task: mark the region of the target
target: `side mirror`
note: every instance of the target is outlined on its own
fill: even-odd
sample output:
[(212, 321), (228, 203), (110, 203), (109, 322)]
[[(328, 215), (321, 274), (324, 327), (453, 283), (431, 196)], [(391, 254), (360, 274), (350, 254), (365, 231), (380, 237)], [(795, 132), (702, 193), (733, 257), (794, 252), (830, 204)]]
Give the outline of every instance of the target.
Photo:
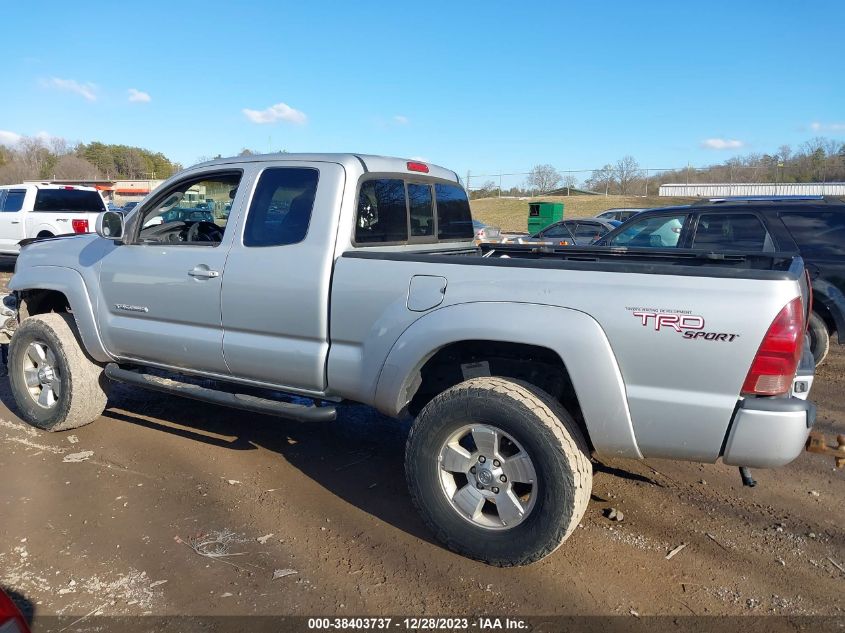
[(98, 236), (107, 239), (114, 240), (118, 240), (123, 237), (124, 227), (124, 219), (122, 213), (114, 211), (105, 211), (98, 215), (95, 225), (95, 230)]

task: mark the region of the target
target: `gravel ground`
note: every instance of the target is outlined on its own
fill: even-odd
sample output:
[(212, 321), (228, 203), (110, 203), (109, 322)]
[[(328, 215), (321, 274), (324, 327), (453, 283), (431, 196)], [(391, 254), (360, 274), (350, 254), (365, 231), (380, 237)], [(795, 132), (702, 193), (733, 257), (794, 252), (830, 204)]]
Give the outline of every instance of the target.
[[(844, 471), (834, 471), (832, 459), (806, 453), (785, 469), (754, 472), (758, 487), (742, 488), (736, 468), (652, 460), (595, 462), (594, 496), (581, 526), (556, 554), (528, 568), (496, 569), (458, 557), (436, 544), (410, 505), (405, 486), (401, 456), (408, 425), (384, 418), (366, 407), (346, 406), (335, 423), (306, 425), (123, 388), (116, 388), (108, 409), (98, 422), (70, 433), (48, 434), (23, 425), (17, 416), (5, 377), (0, 383), (0, 583), (40, 615), (241, 614), (329, 615), (426, 614), (702, 615), (772, 614), (840, 616), (845, 612), (845, 544)], [(819, 428), (829, 433), (845, 432), (845, 354), (837, 347), (819, 373), (812, 396), (819, 406)], [(625, 512), (622, 523), (609, 522), (602, 513), (611, 506)], [(680, 544), (687, 545), (668, 561), (664, 556)]]

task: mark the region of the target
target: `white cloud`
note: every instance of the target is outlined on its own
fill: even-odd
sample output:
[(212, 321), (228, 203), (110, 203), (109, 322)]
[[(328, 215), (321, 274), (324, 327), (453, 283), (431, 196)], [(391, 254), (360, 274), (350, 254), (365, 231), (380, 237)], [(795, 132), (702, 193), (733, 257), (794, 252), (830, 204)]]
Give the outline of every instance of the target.
[(134, 88), (130, 88), (128, 91), (128, 102), (134, 102), (147, 103), (151, 101), (151, 96), (147, 93), (143, 91), (138, 90)]
[(812, 131), (817, 132), (841, 132), (845, 131), (845, 123), (841, 123), (837, 122), (832, 123), (812, 122), (809, 127)]
[(402, 125), (406, 125), (409, 123), (409, 119), (406, 116), (402, 115), (395, 115), (392, 119), (395, 124)]
[(11, 147), (17, 144), (21, 140), (22, 136), (12, 131), (0, 130), (0, 145)]
[(45, 86), (59, 90), (71, 92), (79, 95), (87, 100), (92, 102), (97, 100), (96, 90), (97, 88), (95, 84), (88, 82), (84, 84), (71, 79), (65, 79), (53, 77), (42, 82)]
[(742, 141), (734, 139), (710, 138), (701, 142), (701, 146), (706, 149), (720, 150), (737, 149), (744, 147), (745, 143)]
[(290, 123), (301, 125), (306, 123), (307, 117), (304, 112), (295, 109), (289, 106), (285, 103), (279, 103), (262, 110), (254, 110), (245, 108), (241, 111), (251, 122), (259, 124), (265, 124), (274, 123), (278, 121), (286, 121)]

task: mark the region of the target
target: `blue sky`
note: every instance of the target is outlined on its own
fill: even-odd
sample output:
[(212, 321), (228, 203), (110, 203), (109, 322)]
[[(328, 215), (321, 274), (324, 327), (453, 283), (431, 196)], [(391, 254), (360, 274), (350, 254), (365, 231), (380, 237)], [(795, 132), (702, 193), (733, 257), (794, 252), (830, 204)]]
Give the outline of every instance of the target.
[(147, 0), (142, 3), (88, 2), (5, 3), (0, 75), (5, 81), (0, 107), (0, 141), (42, 133), (74, 140), (142, 145), (189, 166), (202, 156), (235, 154), (242, 148), (300, 151), (353, 151), (423, 158), (465, 172), (523, 171), (540, 162), (563, 169), (594, 168), (630, 153), (646, 168), (715, 163), (737, 153), (775, 151), (783, 142), (796, 145), (817, 134), (845, 139), (844, 2), (838, 1), (800, 2), (747, 1), (719, 2), (393, 2), (190, 2)]

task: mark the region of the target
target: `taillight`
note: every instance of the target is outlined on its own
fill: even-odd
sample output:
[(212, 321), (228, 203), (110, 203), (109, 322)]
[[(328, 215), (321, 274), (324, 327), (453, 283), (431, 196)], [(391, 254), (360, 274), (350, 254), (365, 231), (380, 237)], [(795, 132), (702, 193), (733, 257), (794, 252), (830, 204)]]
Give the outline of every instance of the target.
[(425, 163), (414, 161), (409, 161), (406, 166), (409, 171), (419, 172), (424, 173), (429, 173), (429, 167)]
[(0, 630), (4, 633), (28, 633), (29, 629), (22, 615), (10, 598), (0, 589)]
[(89, 230), (89, 223), (87, 219), (72, 219), (72, 226), (74, 233), (87, 233)]
[(769, 328), (753, 361), (742, 388), (742, 395), (782, 395), (789, 391), (803, 351), (804, 327), (803, 307), (800, 297), (796, 297), (782, 309)]

